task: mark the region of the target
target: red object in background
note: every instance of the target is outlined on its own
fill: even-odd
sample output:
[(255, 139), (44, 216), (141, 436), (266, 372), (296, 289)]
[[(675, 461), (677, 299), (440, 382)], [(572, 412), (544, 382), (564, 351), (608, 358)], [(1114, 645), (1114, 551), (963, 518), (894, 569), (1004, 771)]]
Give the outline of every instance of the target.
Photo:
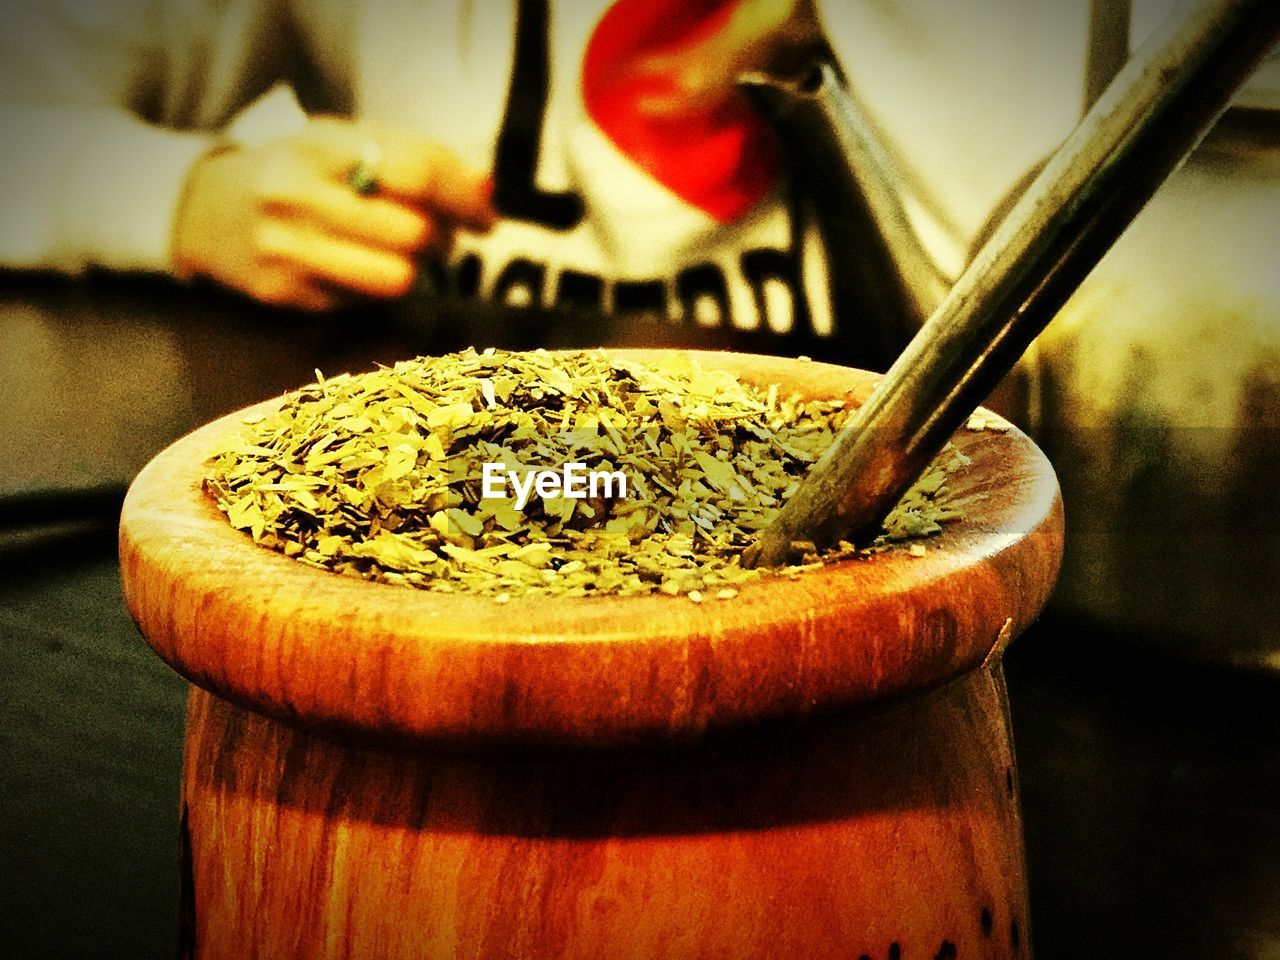
[[(587, 112), (611, 142), (641, 168), (685, 201), (725, 224), (741, 217), (775, 187), (781, 173), (780, 153), (772, 132), (734, 88), (713, 103), (696, 103), (688, 109), (657, 112), (644, 109), (645, 100), (672, 96), (680, 87), (679, 73), (698, 61), (699, 48), (725, 29), (740, 0), (621, 0), (608, 9), (590, 38), (583, 62), (582, 91)], [(651, 68), (656, 54), (671, 64), (658, 72)]]

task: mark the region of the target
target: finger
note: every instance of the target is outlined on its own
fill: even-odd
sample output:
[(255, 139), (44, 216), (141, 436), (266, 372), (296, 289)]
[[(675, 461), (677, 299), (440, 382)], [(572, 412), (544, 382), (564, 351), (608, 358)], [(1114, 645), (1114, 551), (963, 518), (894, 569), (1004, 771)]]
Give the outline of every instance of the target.
[(497, 216), (492, 204), (492, 179), (466, 167), (455, 154), (439, 145), (401, 135), (384, 149), (380, 181), (386, 193), (440, 213), (461, 226), (477, 230), (487, 230), (493, 226)]
[(311, 312), (326, 312), (335, 309), (349, 299), (343, 292), (324, 285), (309, 281), (304, 281), (297, 286), (295, 296), (292, 305), (300, 309)]
[(369, 121), (318, 120), (312, 123), (304, 135), (307, 141), (325, 154), (330, 175), (336, 183), (345, 183), (353, 168), (364, 159), (371, 164), (379, 194), (407, 202), (446, 216), (461, 226), (477, 230), (488, 230), (497, 219), (492, 203), (492, 179), (470, 168), (453, 152), (434, 142), (394, 127)]
[(290, 265), (308, 277), (376, 297), (398, 297), (408, 292), (415, 278), (415, 269), (412, 260), (404, 254), (371, 247), (351, 240), (294, 224), (269, 221), (260, 228), (259, 249), (265, 261)]
[(272, 306), (316, 312), (328, 311), (336, 308), (348, 299), (349, 295), (329, 285), (311, 279), (282, 264), (259, 270), (245, 291), (259, 300)]
[(347, 187), (321, 180), (299, 201), (309, 216), (330, 232), (367, 245), (404, 253), (417, 253), (427, 249), (440, 238), (442, 232), (429, 216), (421, 210), (390, 199), (358, 196)]

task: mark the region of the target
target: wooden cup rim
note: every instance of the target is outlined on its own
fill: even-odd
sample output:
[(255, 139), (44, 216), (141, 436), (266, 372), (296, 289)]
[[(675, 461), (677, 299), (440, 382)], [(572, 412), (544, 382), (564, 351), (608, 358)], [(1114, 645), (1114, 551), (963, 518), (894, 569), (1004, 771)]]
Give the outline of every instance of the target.
[[(119, 528), (122, 581), (127, 608), (154, 651), (190, 681), (252, 709), (303, 725), (408, 740), (610, 744), (696, 736), (711, 728), (866, 703), (936, 685), (979, 666), (1003, 639), (1022, 630), (1040, 611), (1056, 579), (1062, 548), (1062, 512), (1056, 477), (1041, 451), (1019, 430), (959, 431), (953, 443), (973, 461), (951, 481), (964, 516), (927, 541), (922, 558), (899, 550), (745, 584), (733, 600), (695, 603), (684, 597), (516, 597), (508, 602), (369, 582), (316, 569), (257, 545), (227, 523), (200, 486), (205, 460), (220, 440), (274, 400), (220, 418), (177, 441), (152, 460), (131, 484)], [(866, 399), (877, 375), (822, 363), (742, 354), (680, 351), (759, 383), (777, 382), (808, 397)], [(658, 351), (614, 351), (641, 359)]]

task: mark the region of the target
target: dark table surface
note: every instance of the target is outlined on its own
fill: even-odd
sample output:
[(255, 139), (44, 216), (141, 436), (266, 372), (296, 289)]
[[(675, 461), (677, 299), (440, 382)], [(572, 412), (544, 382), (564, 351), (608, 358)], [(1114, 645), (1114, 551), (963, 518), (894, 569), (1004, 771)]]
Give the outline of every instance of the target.
[[(177, 803), (186, 684), (149, 652), (122, 607), (115, 556), (115, 516), (125, 482), (163, 444), (200, 422), (308, 380), (315, 365), (331, 372), (470, 343), (528, 346), (536, 341), (527, 317), (439, 313), (429, 324), (412, 311), (384, 311), (318, 319), (271, 313), (208, 291), (176, 291), (164, 285), (0, 278), (0, 406), (12, 427), (0, 445), (0, 787), (0, 952), (14, 957), (173, 957), (176, 927)], [(1006, 660), (1023, 794), (1035, 951), (1042, 960), (1062, 957), (1280, 959), (1280, 675), (1235, 672), (1141, 657), (1101, 630), (1049, 614), (1014, 645)], [(561, 317), (536, 342), (758, 346), (648, 321), (612, 330)]]

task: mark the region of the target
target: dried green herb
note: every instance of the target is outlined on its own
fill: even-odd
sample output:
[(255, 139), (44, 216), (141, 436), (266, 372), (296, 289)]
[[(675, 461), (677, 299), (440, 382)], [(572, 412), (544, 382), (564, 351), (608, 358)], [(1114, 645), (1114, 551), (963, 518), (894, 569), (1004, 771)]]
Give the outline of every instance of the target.
[[(770, 521), (847, 416), (839, 401), (804, 401), (706, 369), (682, 354), (643, 364), (597, 352), (565, 354), (468, 351), (443, 357), (417, 359), (367, 373), (324, 378), (287, 396), (278, 410), (255, 419), (210, 460), (204, 486), (231, 523), (260, 543), (313, 566), (363, 578), (448, 592), (469, 591), (506, 599), (536, 590), (571, 596), (661, 592), (728, 601), (739, 583), (779, 572), (742, 569), (739, 554)], [(483, 464), (496, 463), (518, 475), (580, 462), (588, 471), (621, 472), (629, 484), (626, 498), (532, 495), (520, 511), (511, 497), (483, 497)], [(954, 514), (946, 502), (946, 476), (964, 458), (951, 452), (902, 499), (872, 551), (899, 540), (929, 536)]]

